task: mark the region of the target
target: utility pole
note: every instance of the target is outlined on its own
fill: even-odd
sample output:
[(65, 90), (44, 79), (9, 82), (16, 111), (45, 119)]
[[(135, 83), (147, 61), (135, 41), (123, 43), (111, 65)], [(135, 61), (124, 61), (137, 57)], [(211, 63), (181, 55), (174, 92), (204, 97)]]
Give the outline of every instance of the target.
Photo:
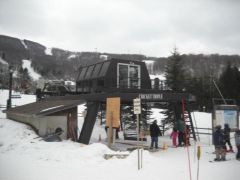
[(9, 97), (7, 101), (7, 109), (10, 109), (12, 106), (12, 79), (13, 71), (10, 65), (9, 67)]

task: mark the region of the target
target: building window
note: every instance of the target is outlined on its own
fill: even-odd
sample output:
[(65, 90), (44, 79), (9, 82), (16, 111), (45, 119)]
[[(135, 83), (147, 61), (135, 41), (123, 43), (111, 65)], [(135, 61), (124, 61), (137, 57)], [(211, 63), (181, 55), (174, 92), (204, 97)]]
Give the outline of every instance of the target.
[(128, 64), (119, 63), (118, 65), (117, 78), (117, 87), (120, 88), (127, 88), (140, 89), (140, 65)]

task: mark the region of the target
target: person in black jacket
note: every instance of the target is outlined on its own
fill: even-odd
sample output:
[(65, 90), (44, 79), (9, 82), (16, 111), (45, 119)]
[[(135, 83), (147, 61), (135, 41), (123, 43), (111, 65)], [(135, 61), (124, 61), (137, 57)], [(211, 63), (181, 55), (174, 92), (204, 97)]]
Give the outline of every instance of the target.
[[(233, 152), (233, 150), (230, 139), (230, 132), (231, 130), (228, 124), (224, 124), (224, 130), (223, 130), (226, 143), (225, 141), (225, 148), (226, 152)], [(227, 148), (227, 143), (230, 149), (228, 151)]]
[(159, 135), (162, 136), (159, 126), (158, 127), (157, 122), (155, 119), (152, 124), (150, 126), (150, 131), (151, 141), (151, 145), (150, 150), (151, 148), (152, 150), (155, 143), (155, 148), (158, 149), (158, 137)]
[(213, 160), (218, 161), (225, 161), (226, 159), (226, 152), (224, 146), (225, 148), (225, 139), (224, 134), (221, 128), (221, 125), (219, 125), (214, 128), (216, 129), (215, 132), (213, 134), (213, 141), (215, 148), (216, 158)]

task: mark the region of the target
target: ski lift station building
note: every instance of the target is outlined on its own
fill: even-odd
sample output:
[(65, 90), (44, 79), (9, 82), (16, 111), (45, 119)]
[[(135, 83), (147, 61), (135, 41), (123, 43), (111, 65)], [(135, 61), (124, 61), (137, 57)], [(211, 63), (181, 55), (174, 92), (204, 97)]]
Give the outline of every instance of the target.
[[(140, 97), (143, 103), (146, 102), (157, 102), (161, 101), (166, 102), (181, 102), (181, 98), (189, 99), (188, 93), (178, 93), (160, 89), (158, 82), (152, 89), (151, 81), (145, 63), (141, 61), (137, 61), (116, 59), (109, 60), (86, 66), (80, 67), (76, 82), (76, 92), (69, 95), (47, 98), (37, 102), (14, 108), (7, 110), (7, 116), (8, 118), (29, 124), (35, 128), (40, 136), (44, 136), (55, 131), (59, 127), (64, 130), (65, 134), (62, 135), (63, 139), (71, 138), (73, 140), (77, 140), (82, 143), (88, 144), (90, 139), (97, 115), (101, 103), (106, 103), (107, 98), (112, 97), (120, 97), (122, 103), (132, 103), (135, 98)], [(79, 138), (77, 131), (77, 106), (86, 102), (87, 111)]]
[(77, 79), (76, 87), (78, 93), (89, 93), (110, 92), (118, 92), (124, 90), (128, 90), (129, 92), (133, 92), (139, 89), (151, 89), (151, 82), (145, 63), (140, 61), (139, 61), (113, 59), (106, 61), (100, 62), (92, 65), (79, 68), (79, 73)]

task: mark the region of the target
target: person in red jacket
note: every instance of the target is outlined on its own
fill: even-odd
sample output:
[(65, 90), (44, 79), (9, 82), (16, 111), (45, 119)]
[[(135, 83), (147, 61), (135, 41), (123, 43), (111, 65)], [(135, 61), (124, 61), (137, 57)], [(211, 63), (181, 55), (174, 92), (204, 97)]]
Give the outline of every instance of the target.
[(172, 138), (173, 147), (177, 147), (177, 143), (178, 133), (177, 128), (173, 128), (173, 130), (170, 136), (171, 140)]

